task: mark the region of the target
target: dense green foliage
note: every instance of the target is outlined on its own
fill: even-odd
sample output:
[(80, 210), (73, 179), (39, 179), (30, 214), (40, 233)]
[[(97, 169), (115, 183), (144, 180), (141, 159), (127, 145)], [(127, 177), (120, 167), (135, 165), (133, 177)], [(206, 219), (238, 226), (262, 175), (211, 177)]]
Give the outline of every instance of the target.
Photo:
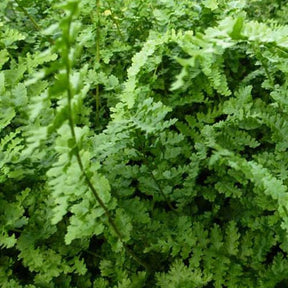
[(288, 30), (287, 21), (288, 5), (284, 1), (206, 0), (202, 1), (192, 0), (109, 1), (1, 0), (0, 7), (0, 269), (0, 286), (4, 288), (105, 287), (121, 288), (161, 287), (166, 288), (235, 287), (288, 287), (288, 95)]

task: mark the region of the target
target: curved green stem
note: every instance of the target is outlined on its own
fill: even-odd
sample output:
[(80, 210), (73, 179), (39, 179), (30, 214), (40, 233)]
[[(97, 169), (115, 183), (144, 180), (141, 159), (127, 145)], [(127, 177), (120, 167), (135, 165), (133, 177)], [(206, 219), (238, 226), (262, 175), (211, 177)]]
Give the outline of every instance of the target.
[(146, 159), (145, 155), (143, 151), (139, 151), (142, 155), (143, 159), (143, 163), (147, 166), (149, 170), (148, 172), (156, 185), (161, 195), (167, 204), (168, 206), (173, 212), (178, 213), (177, 209), (173, 207), (173, 206), (170, 201), (166, 196), (161, 186), (151, 170), (150, 165), (148, 161), (146, 161)]
[(70, 36), (71, 18), (70, 20), (69, 27), (69, 31), (67, 36), (65, 45), (67, 49), (64, 54), (64, 59), (66, 67), (66, 76), (68, 104), (68, 120), (73, 142), (73, 147), (79, 167), (86, 183), (90, 190), (93, 194), (96, 200), (104, 211), (110, 225), (121, 242), (127, 254), (131, 256), (137, 263), (145, 268), (149, 276), (151, 270), (148, 264), (137, 256), (125, 243), (122, 234), (113, 219), (110, 213), (108, 208), (102, 200), (98, 193), (85, 169), (81, 156), (80, 151), (77, 140), (75, 129), (75, 125), (73, 117), (72, 108), (73, 89), (70, 83), (71, 79), (71, 73), (72, 69), (71, 64), (69, 57), (69, 53), (71, 41), (70, 40)]
[[(96, 0), (97, 17), (97, 21), (96, 40), (96, 62), (99, 66), (100, 62), (100, 35), (101, 37), (100, 30), (100, 24), (101, 26), (100, 17), (100, 0)], [(99, 84), (97, 84), (96, 87), (96, 96), (95, 94), (96, 100), (96, 125), (99, 123), (100, 119), (100, 93)]]
[[(30, 21), (32, 24), (35, 30), (40, 31), (41, 31), (41, 27), (38, 25), (36, 21), (29, 13), (21, 4), (18, 0), (15, 0), (15, 1), (17, 4), (19, 8), (25, 15)], [(52, 44), (54, 44), (54, 40), (50, 37), (48, 35), (47, 40)]]
[(259, 48), (257, 47), (253, 47), (254, 51), (255, 54), (264, 69), (266, 76), (268, 79), (271, 85), (274, 86), (274, 83), (273, 78), (270, 73), (268, 69), (268, 65), (266, 64), (265, 59), (262, 55), (262, 54)]
[(173, 211), (177, 213), (178, 213), (178, 212), (172, 205), (170, 201), (166, 196), (162, 188), (157, 180), (154, 175), (152, 171), (150, 171), (149, 175), (150, 173), (151, 177), (158, 188), (160, 193), (166, 202), (169, 208)]
[(18, 6), (27, 17), (30, 21), (34, 27), (36, 29), (34, 30), (40, 31), (41, 29), (40, 27), (35, 20), (28, 12), (25, 8), (25, 7), (22, 6), (18, 0), (15, 0), (15, 2), (16, 2)]
[(114, 13), (112, 9), (111, 5), (109, 1), (107, 1), (108, 6), (111, 13), (111, 18), (115, 25), (118, 33), (120, 37), (122, 42), (126, 41), (125, 40), (123, 34), (120, 29), (120, 26), (118, 21), (114, 15)]

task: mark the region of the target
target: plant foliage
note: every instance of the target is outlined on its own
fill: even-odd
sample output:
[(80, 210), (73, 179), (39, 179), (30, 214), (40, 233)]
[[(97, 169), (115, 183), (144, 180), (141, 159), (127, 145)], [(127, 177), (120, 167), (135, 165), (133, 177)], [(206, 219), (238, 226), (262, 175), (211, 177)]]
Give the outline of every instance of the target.
[(169, 287), (173, 288), (224, 287), (286, 287), (288, 264), (288, 111), (287, 106), (288, 46), (287, 5), (279, 1), (212, 0), (198, 1), (180, 0), (122, 1), (78, 0), (54, 1), (5, 0), (0, 3), (0, 246), (0, 283), (3, 288), (110, 287)]

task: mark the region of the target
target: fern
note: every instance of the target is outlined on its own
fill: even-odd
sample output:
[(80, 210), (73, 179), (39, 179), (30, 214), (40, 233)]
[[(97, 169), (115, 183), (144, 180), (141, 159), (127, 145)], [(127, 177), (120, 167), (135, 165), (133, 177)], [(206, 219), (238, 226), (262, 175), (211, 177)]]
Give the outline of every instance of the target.
[[(129, 1), (38, 1), (21, 0), (0, 3), (0, 94), (0, 183), (0, 249), (0, 287), (11, 287), (272, 287), (286, 284), (287, 254), (287, 124), (287, 30), (285, 17), (279, 11), (269, 18), (275, 8), (288, 9), (284, 3), (266, 1), (267, 11), (260, 7), (258, 1), (237, 0), (233, 1)], [(252, 13), (263, 11), (263, 16)]]

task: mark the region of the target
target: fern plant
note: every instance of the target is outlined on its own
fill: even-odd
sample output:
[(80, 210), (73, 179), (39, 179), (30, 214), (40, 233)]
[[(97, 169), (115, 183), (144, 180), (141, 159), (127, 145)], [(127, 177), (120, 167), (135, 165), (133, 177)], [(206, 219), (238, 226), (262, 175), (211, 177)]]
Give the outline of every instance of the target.
[(148, 2), (122, 1), (51, 1), (36, 2), (20, 1), (5, 1), (1, 4), (0, 79), (1, 104), (0, 131), (0, 228), (0, 281), (1, 287), (123, 287), (279, 287), (287, 285), (287, 205), (287, 82), (287, 27), (280, 11), (273, 21), (265, 18), (280, 3), (266, 1), (269, 8), (264, 19), (252, 13), (259, 1), (187, 1), (158, 0)]

